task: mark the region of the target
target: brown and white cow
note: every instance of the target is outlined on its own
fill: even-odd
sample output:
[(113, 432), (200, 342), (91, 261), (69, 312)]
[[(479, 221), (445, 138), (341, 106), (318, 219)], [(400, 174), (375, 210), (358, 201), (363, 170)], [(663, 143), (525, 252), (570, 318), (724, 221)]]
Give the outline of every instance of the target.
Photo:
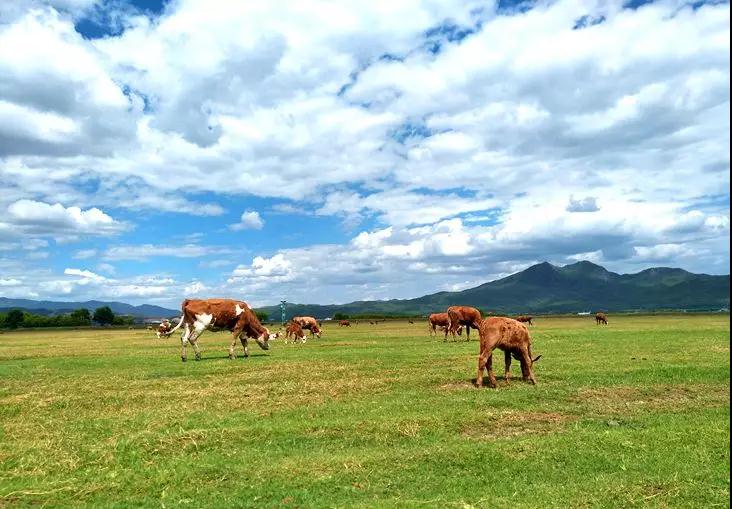
[(305, 343), (307, 339), (302, 327), (299, 323), (291, 321), (287, 325), (285, 331), (285, 343), (288, 343), (289, 338), (292, 338), (294, 342), (300, 341), (301, 343)]
[(511, 318), (503, 317), (489, 317), (482, 321), (479, 329), (480, 343), (477, 378), (475, 383), (477, 387), (481, 387), (483, 380), (483, 370), (487, 369), (490, 387), (496, 387), (496, 381), (492, 366), (493, 351), (498, 348), (504, 351), (505, 365), (505, 379), (510, 381), (510, 368), (512, 356), (520, 361), (523, 379), (536, 385), (536, 381), (533, 371), (533, 365), (541, 356), (532, 359), (531, 348), (531, 340), (527, 326)]
[(171, 323), (166, 319), (162, 321), (158, 327), (156, 334), (157, 338), (159, 339), (162, 337), (166, 337), (169, 335), (168, 333), (173, 327)]
[(304, 329), (310, 330), (311, 335), (321, 338), (321, 330), (316, 319), (312, 317), (304, 316), (299, 316), (297, 317), (293, 317), (292, 321), (297, 323)]
[(189, 342), (193, 347), (195, 352), (196, 360), (200, 360), (201, 356), (197, 343), (198, 339), (205, 329), (228, 330), (232, 332), (232, 340), (229, 350), (229, 358), (235, 359), (234, 349), (238, 337), (244, 348), (245, 357), (249, 357), (248, 338), (253, 338), (263, 350), (269, 350), (269, 340), (277, 338), (278, 334), (270, 334), (269, 330), (261, 324), (249, 305), (243, 301), (228, 299), (185, 299), (182, 304), (182, 315), (178, 324), (164, 335), (168, 336), (184, 325), (184, 331), (181, 338), (182, 345), (181, 358), (184, 363), (187, 359), (186, 348)]
[[(447, 313), (433, 313), (428, 316), (430, 335), (436, 335), (438, 327), (446, 331), (445, 338), (449, 329), (449, 318)], [(461, 336), (462, 330), (462, 325), (457, 330), (457, 334)], [(456, 333), (452, 332), (454, 338), (455, 334)]]
[[(479, 310), (475, 308), (467, 306), (450, 306), (447, 311), (449, 322), (448, 328), (450, 332), (455, 331), (461, 325), (466, 327), (467, 342), (470, 340), (470, 329), (473, 328), (479, 330), (482, 318)], [(446, 331), (444, 340), (447, 341), (447, 331)]]

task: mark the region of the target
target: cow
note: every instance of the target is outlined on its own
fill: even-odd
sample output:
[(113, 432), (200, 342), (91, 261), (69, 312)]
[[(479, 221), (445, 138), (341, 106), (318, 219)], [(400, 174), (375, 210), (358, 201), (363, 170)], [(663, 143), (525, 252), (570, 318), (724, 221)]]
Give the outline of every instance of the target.
[(598, 325), (603, 324), (607, 325), (608, 323), (607, 316), (605, 313), (601, 312), (597, 312), (595, 316), (597, 326)]
[(487, 369), (490, 386), (496, 388), (496, 381), (492, 366), (492, 355), (495, 348), (503, 349), (505, 361), (505, 380), (510, 381), (510, 368), (512, 356), (521, 362), (522, 376), (524, 381), (529, 381), (535, 385), (536, 381), (533, 371), (533, 364), (539, 360), (542, 355), (532, 358), (531, 349), (531, 339), (526, 325), (510, 318), (504, 317), (489, 317), (481, 322), (479, 330), (480, 342), (477, 377), (475, 383), (477, 387), (482, 387), (483, 379), (483, 370)]
[[(447, 311), (449, 322), (448, 328), (450, 332), (455, 331), (461, 325), (466, 326), (466, 341), (470, 341), (470, 331), (471, 327), (477, 330), (479, 329), (481, 322), (481, 314), (479, 310), (475, 308), (466, 306), (450, 306)], [(446, 330), (444, 341), (447, 341), (447, 332)]]
[(350, 327), (351, 324), (350, 323), (348, 320), (340, 320), (339, 322), (339, 326), (344, 327), (342, 326)]
[(316, 319), (312, 317), (302, 316), (294, 317), (293, 316), (292, 321), (298, 323), (302, 328), (310, 331), (312, 336), (321, 337), (321, 330)]
[(170, 334), (167, 334), (172, 328), (173, 327), (171, 323), (166, 319), (162, 321), (158, 327), (156, 334), (157, 338), (159, 339), (162, 337), (166, 337)]
[(285, 332), (285, 343), (288, 343), (288, 339), (292, 336), (293, 342), (297, 342), (298, 340), (302, 343), (305, 343), (307, 339), (302, 327), (299, 323), (290, 321), (287, 325)]
[(528, 323), (528, 324), (533, 326), (533, 325), (532, 321), (533, 317), (528, 315), (520, 315), (514, 319), (522, 323)]
[[(434, 334), (435, 336), (437, 333), (438, 326), (440, 329), (445, 331), (445, 338), (449, 329), (449, 318), (447, 313), (434, 313), (429, 315), (428, 319), (429, 323), (430, 336)], [(462, 330), (462, 325), (457, 330), (457, 334), (461, 336)], [(455, 333), (453, 332), (453, 337), (455, 337)]]
[(181, 303), (182, 315), (178, 324), (164, 335), (169, 336), (179, 328), (184, 325), (184, 331), (181, 338), (182, 347), (181, 358), (183, 362), (187, 361), (186, 347), (190, 342), (195, 352), (196, 360), (200, 360), (201, 356), (197, 343), (199, 336), (207, 329), (224, 329), (232, 332), (232, 341), (228, 351), (230, 359), (236, 359), (234, 350), (237, 338), (242, 342), (245, 357), (249, 357), (248, 338), (253, 338), (263, 350), (269, 350), (269, 341), (276, 338), (279, 334), (271, 334), (267, 328), (262, 326), (249, 305), (243, 301), (228, 299), (186, 299)]

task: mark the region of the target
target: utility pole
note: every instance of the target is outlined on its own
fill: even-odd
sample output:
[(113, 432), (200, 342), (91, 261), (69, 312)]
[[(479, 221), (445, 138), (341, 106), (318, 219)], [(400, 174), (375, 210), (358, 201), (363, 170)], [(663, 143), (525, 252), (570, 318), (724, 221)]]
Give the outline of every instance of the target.
[(286, 320), (286, 300), (281, 300), (280, 307), (282, 324), (284, 324)]

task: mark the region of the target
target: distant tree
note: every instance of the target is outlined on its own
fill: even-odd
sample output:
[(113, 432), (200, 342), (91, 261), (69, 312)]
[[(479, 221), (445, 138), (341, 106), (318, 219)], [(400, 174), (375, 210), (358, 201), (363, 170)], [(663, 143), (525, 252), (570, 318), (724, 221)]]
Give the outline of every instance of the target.
[(91, 314), (88, 309), (84, 308), (73, 310), (70, 315), (71, 321), (73, 325), (89, 325), (91, 321)]
[(133, 325), (134, 323), (134, 317), (129, 315), (115, 315), (112, 322), (113, 325)]
[(267, 313), (263, 311), (255, 311), (255, 314), (258, 319), (260, 322), (264, 322), (268, 321), (269, 316), (268, 313)]
[(349, 315), (342, 313), (338, 312), (333, 315), (333, 319), (336, 320), (345, 320), (349, 319)]
[(23, 323), (24, 319), (24, 314), (21, 310), (17, 309), (13, 309), (8, 312), (5, 319), (5, 323), (7, 327), (11, 329), (15, 329), (19, 327)]
[(113, 324), (115, 316), (113, 312), (109, 306), (104, 306), (96, 309), (93, 316), (93, 320), (98, 323), (103, 325), (108, 324)]

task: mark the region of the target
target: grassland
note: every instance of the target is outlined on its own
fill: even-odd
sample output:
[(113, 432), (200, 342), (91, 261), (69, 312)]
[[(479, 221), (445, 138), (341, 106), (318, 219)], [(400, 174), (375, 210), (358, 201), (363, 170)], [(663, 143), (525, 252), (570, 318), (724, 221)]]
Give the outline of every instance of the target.
[(611, 317), (609, 327), (596, 327), (592, 318), (538, 319), (532, 330), (535, 353), (544, 355), (536, 367), (538, 387), (515, 380), (496, 389), (473, 389), (478, 341), (449, 343), (428, 336), (425, 323), (394, 322), (341, 328), (328, 324), (323, 338), (300, 346), (275, 343), (268, 353), (253, 346), (251, 358), (226, 359), (227, 335), (207, 333), (202, 337), (203, 361), (180, 363), (178, 339), (159, 340), (142, 330), (24, 331), (0, 334), (0, 507), (506, 507), (729, 507), (730, 316)]

